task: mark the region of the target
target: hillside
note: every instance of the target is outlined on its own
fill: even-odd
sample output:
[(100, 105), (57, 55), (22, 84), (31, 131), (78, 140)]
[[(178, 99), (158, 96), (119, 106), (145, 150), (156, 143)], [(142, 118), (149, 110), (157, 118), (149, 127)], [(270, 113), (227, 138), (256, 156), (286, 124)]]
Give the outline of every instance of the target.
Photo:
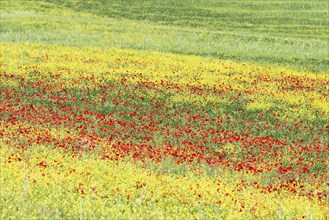
[(191, 1), (56, 1), (1, 1), (0, 100), (0, 219), (321, 219), (328, 219), (329, 127), (328, 20), (328, 1)]

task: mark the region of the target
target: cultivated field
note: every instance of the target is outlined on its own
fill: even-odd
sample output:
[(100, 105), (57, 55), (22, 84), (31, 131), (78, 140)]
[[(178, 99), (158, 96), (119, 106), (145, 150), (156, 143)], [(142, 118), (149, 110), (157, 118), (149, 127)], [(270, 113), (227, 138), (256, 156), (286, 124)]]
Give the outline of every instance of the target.
[(328, 180), (329, 164), (329, 82), (328, 1), (192, 1), (61, 1), (50, 0), (46, 1), (1, 1), (0, 106), (0, 219), (325, 219), (329, 218)]

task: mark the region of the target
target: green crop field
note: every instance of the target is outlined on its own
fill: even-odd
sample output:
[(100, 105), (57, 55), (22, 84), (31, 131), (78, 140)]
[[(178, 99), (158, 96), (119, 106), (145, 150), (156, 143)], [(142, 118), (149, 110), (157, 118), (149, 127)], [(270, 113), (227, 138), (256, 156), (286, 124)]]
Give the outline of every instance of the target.
[(304, 1), (290, 0), (267, 1), (263, 0), (199, 0), (162, 1), (158, 0), (106, 0), (84, 1), (46, 0), (14, 1), (0, 0), (0, 219), (217, 219), (329, 219), (329, 122), (329, 0)]
[(328, 70), (329, 26), (328, 11), (329, 5), (328, 1), (205, 1), (184, 0), (180, 1), (72, 1), (48, 0), (50, 1), (1, 1), (1, 37), (3, 41), (16, 41), (40, 42), (82, 47), (121, 48), (167, 52), (194, 55), (209, 56), (221, 59), (291, 66), (298, 68), (306, 68), (312, 71), (323, 71)]

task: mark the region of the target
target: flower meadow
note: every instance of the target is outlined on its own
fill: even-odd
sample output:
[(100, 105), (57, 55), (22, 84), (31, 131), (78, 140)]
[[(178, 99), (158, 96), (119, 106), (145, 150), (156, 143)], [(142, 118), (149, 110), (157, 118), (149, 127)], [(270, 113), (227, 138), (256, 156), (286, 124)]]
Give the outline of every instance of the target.
[(329, 147), (329, 77), (327, 73), (317, 73), (278, 66), (260, 65), (175, 54), (123, 49), (111, 49), (81, 48), (33, 43), (2, 42), (0, 61), (0, 150), (1, 154), (0, 201), (1, 219), (329, 219), (328, 195)]

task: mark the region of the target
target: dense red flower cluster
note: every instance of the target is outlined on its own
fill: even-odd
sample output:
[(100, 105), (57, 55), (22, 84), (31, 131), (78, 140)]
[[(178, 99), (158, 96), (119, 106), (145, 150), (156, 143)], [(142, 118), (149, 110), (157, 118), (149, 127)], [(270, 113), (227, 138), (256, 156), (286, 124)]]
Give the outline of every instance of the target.
[[(217, 103), (202, 105), (180, 102), (172, 102), (170, 98), (178, 93), (185, 92), (188, 99), (190, 93), (199, 95), (213, 93), (218, 94), (221, 89), (192, 86), (183, 87), (169, 81), (157, 83), (145, 80), (141, 80), (133, 83), (124, 78), (117, 82), (113, 81), (97, 80), (93, 77), (82, 77), (78, 79), (91, 84), (84, 89), (61, 87), (61, 76), (50, 74), (47, 78), (28, 80), (20, 76), (16, 79), (20, 86), (15, 88), (6, 87), (1, 89), (1, 95), (0, 114), (5, 125), (28, 122), (30, 127), (18, 128), (15, 134), (5, 142), (9, 144), (15, 139), (17, 144), (21, 136), (27, 135), (40, 126), (47, 128), (65, 129), (68, 135), (66, 138), (59, 139), (46, 132), (24, 139), (19, 145), (22, 149), (35, 144), (45, 144), (75, 152), (92, 150), (98, 148), (100, 142), (105, 143), (110, 150), (97, 149), (103, 153), (102, 158), (116, 159), (127, 156), (131, 156), (140, 160), (149, 159), (160, 161), (167, 157), (173, 157), (177, 163), (198, 163), (203, 162), (216, 167), (220, 166), (241, 171), (249, 171), (254, 173), (275, 172), (281, 175), (287, 175), (292, 174), (296, 177), (315, 173), (319, 176), (324, 176), (329, 146), (325, 141), (327, 127), (314, 127), (300, 120), (293, 123), (275, 120), (271, 121), (272, 113), (251, 114), (245, 111), (243, 105), (249, 100), (243, 99), (240, 93), (229, 93), (236, 102), (228, 106)], [(226, 151), (221, 148), (229, 143), (239, 150)], [(1, 78), (15, 78), (16, 76), (2, 73)], [(215, 113), (214, 109), (222, 109)]]

